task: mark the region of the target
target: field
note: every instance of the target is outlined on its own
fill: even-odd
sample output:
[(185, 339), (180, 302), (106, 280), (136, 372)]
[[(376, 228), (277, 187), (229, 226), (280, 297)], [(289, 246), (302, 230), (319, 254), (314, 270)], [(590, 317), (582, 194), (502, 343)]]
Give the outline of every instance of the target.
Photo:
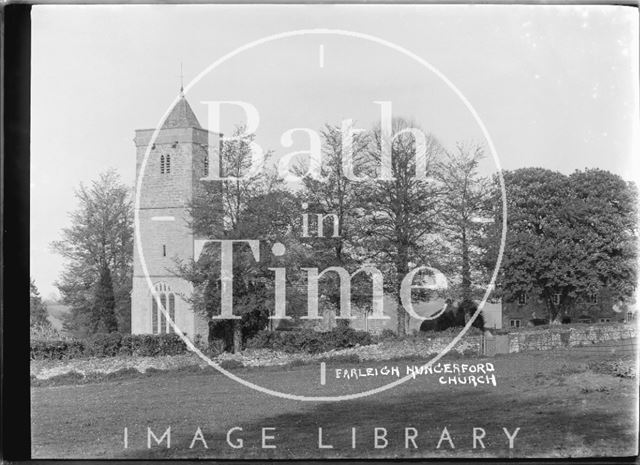
[[(490, 362), (495, 366), (497, 386), (441, 385), (436, 375), (420, 376), (392, 389), (367, 397), (341, 402), (303, 402), (278, 398), (251, 390), (218, 373), (177, 371), (115, 380), (92, 384), (32, 387), (32, 452), (34, 458), (281, 458), (490, 457), (570, 457), (637, 454), (637, 378), (615, 376), (602, 367), (613, 361), (631, 361), (633, 353), (622, 354), (594, 348), (517, 354), (488, 359), (459, 359), (446, 362), (476, 364)], [(420, 363), (414, 359), (389, 362), (327, 365), (326, 385), (320, 385), (318, 365), (233, 370), (235, 374), (262, 386), (307, 395), (334, 395), (365, 390), (391, 381), (377, 375), (347, 380), (335, 378), (335, 368), (398, 366), (404, 375), (406, 368)], [(171, 426), (171, 447), (147, 443), (149, 427), (158, 439)], [(375, 448), (374, 428), (386, 428), (386, 447)], [(473, 448), (473, 428), (484, 428), (484, 439)], [(234, 448), (227, 444), (227, 432), (235, 426), (243, 429), (230, 432), (233, 445), (242, 438), (243, 448)], [(510, 434), (520, 427), (511, 450), (503, 428)], [(273, 445), (277, 448), (262, 448), (262, 428), (269, 428), (265, 445)], [(318, 448), (318, 427), (323, 429), (323, 444), (334, 448)], [(415, 441), (407, 441), (405, 428), (415, 428)], [(202, 433), (201, 440), (192, 441), (199, 427)], [(445, 427), (451, 438), (440, 441)], [(356, 428), (356, 444), (353, 448), (352, 428)], [(129, 435), (126, 449), (124, 443), (124, 427)]]

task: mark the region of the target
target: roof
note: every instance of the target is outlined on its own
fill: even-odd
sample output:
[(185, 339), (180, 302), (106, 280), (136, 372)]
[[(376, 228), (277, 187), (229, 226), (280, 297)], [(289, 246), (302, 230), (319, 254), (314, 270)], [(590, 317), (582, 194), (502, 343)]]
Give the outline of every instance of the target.
[(193, 128), (202, 129), (194, 113), (189, 104), (183, 95), (181, 95), (179, 100), (174, 107), (164, 122), (162, 129), (177, 128)]

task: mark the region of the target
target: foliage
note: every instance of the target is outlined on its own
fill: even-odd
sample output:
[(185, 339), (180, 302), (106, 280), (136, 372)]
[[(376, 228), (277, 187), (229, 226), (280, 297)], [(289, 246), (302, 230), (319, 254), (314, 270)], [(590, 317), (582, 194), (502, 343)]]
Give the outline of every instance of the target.
[[(302, 189), (299, 193), (300, 200), (308, 206), (299, 214), (306, 214), (308, 219), (308, 233), (299, 239), (309, 252), (307, 266), (323, 270), (330, 267), (341, 267), (352, 273), (361, 266), (362, 252), (358, 247), (357, 240), (363, 214), (362, 206), (359, 198), (361, 189), (358, 182), (352, 180), (348, 175), (359, 176), (367, 167), (366, 154), (370, 143), (368, 133), (357, 133), (353, 135), (351, 146), (351, 165), (345, 163), (347, 154), (343, 154), (343, 141), (341, 127), (337, 126), (325, 125), (321, 132), (322, 146), (322, 161), (320, 166), (319, 179), (308, 175), (302, 179)], [(340, 294), (340, 280), (337, 273), (327, 273), (322, 279), (320, 286), (322, 297), (320, 311), (332, 310), (339, 314), (338, 307), (341, 303)], [(371, 278), (364, 274), (359, 274), (352, 282), (352, 291), (351, 300), (355, 305), (355, 311), (369, 312), (372, 305)], [(304, 176), (304, 168), (301, 163), (295, 172), (299, 176)], [(338, 324), (349, 323), (344, 320), (339, 320)], [(346, 173), (344, 169), (350, 169), (353, 173)], [(318, 215), (323, 215), (321, 225)]]
[[(241, 241), (249, 239), (260, 241), (259, 261), (248, 244), (239, 242), (233, 248), (233, 314), (241, 316), (240, 320), (212, 321), (210, 334), (215, 338), (222, 338), (226, 349), (240, 352), (244, 340), (266, 327), (269, 315), (273, 312), (273, 286), (265, 277), (274, 274), (268, 269), (289, 264), (300, 263), (299, 254), (305, 252), (300, 247), (296, 247), (293, 237), (299, 202), (270, 171), (264, 170), (252, 178), (202, 183), (188, 207), (195, 233), (202, 237)], [(194, 285), (194, 291), (189, 300), (195, 310), (209, 318), (219, 315), (222, 290), (220, 245), (211, 243), (204, 248), (198, 261), (178, 262), (177, 273)], [(224, 142), (222, 155), (223, 177), (233, 176), (237, 178), (245, 174), (251, 162), (250, 145), (254, 136), (242, 136), (244, 129), (240, 127), (235, 130), (236, 139)], [(271, 250), (276, 241), (288, 247), (285, 257), (275, 257)], [(287, 306), (298, 307), (295, 292), (288, 293)], [(288, 284), (294, 284), (295, 274), (291, 273), (287, 277)], [(222, 201), (222, 208), (214, 206)]]
[(166, 334), (151, 335), (147, 334), (139, 335), (124, 335), (121, 343), (120, 354), (128, 355), (149, 356), (159, 356), (178, 355), (186, 352), (187, 348), (183, 341), (177, 334), (170, 333)]
[(161, 356), (178, 355), (187, 352), (187, 347), (178, 335), (174, 334), (150, 335), (133, 335), (129, 334), (123, 335), (116, 332), (111, 333), (96, 333), (85, 339), (32, 339), (30, 354), (32, 360), (59, 360), (82, 357), (111, 357), (119, 355), (132, 356)]
[(30, 327), (38, 327), (42, 329), (52, 326), (47, 318), (47, 309), (41, 297), (33, 279), (31, 279), (30, 284)]
[(369, 333), (348, 328), (336, 327), (332, 331), (324, 332), (320, 332), (309, 329), (304, 329), (288, 331), (261, 331), (254, 337), (247, 342), (247, 347), (254, 348), (264, 348), (291, 353), (298, 353), (302, 352), (311, 353), (321, 353), (333, 350), (354, 347), (358, 345), (368, 345), (373, 343), (373, 338)]
[(398, 336), (396, 334), (393, 330), (386, 328), (388, 329), (383, 329), (375, 338), (381, 341), (389, 339), (394, 339)]
[(49, 323), (45, 324), (37, 324), (30, 326), (30, 340), (48, 340), (61, 339), (63, 340), (68, 338), (64, 336), (56, 329)]
[(118, 325), (115, 313), (115, 299), (110, 271), (108, 267), (104, 267), (100, 272), (100, 277), (96, 287), (94, 298), (93, 306), (91, 314), (92, 332), (112, 332), (116, 331)]
[[(442, 315), (434, 320), (426, 320), (421, 323), (420, 332), (435, 331), (439, 332), (447, 330), (450, 328), (463, 328), (468, 320), (477, 310), (477, 305), (472, 300), (463, 300), (457, 307), (453, 306), (449, 306)], [(484, 330), (484, 318), (481, 312), (473, 322), (472, 327)]]
[(568, 178), (573, 194), (571, 209), (566, 215), (571, 215), (568, 219), (573, 228), (579, 229), (581, 237), (579, 241), (580, 247), (586, 249), (581, 288), (590, 293), (597, 293), (599, 286), (605, 286), (614, 293), (616, 298), (628, 299), (633, 295), (637, 281), (637, 257), (638, 193), (635, 184), (626, 182), (619, 176), (600, 169), (591, 169), (572, 173)]
[[(437, 161), (444, 150), (434, 136), (428, 135), (425, 142), (425, 179), (418, 176), (416, 162), (416, 138), (407, 132), (399, 133), (416, 125), (406, 120), (394, 119), (392, 123), (392, 134), (399, 134), (391, 141), (391, 173), (393, 181), (379, 177), (363, 182), (359, 194), (364, 216), (359, 234), (366, 260), (377, 264), (379, 268), (394, 278), (387, 290), (397, 299), (398, 319), (397, 335), (404, 336), (408, 322), (408, 315), (400, 301), (400, 287), (402, 280), (409, 270), (410, 261), (415, 266), (426, 265), (433, 259), (430, 235), (437, 231), (438, 212), (444, 191), (441, 185), (430, 179), (437, 169)], [(374, 128), (368, 154), (373, 172), (380, 175), (383, 164), (385, 139), (391, 137), (384, 128)]]
[[(570, 176), (540, 168), (525, 168), (503, 173), (507, 196), (509, 225), (499, 285), (506, 301), (516, 300), (521, 292), (540, 299), (546, 304), (550, 322), (559, 319), (581, 299), (605, 287), (613, 293), (613, 301), (630, 299), (637, 280), (637, 195), (635, 186), (627, 183), (618, 176), (601, 170), (577, 171)], [(497, 218), (502, 215), (502, 206), (497, 202), (495, 209)], [(560, 302), (556, 303), (553, 298), (555, 294), (560, 294)], [(487, 248), (489, 256), (495, 254), (495, 249)], [(495, 256), (486, 261), (491, 262)]]
[(86, 349), (87, 355), (98, 357), (109, 357), (117, 355), (119, 353), (122, 343), (122, 335), (119, 333), (114, 332), (110, 333), (98, 333), (94, 334), (87, 339), (87, 347)]
[(484, 286), (488, 283), (487, 272), (491, 272), (482, 265), (483, 250), (482, 244), (487, 228), (483, 222), (492, 220), (488, 217), (491, 210), (491, 188), (489, 180), (479, 175), (479, 163), (484, 157), (484, 151), (480, 145), (473, 146), (458, 144), (454, 152), (447, 152), (437, 173), (445, 188), (441, 213), (442, 236), (445, 241), (444, 247), (446, 251), (441, 259), (441, 271), (453, 278), (449, 283), (448, 296), (453, 299), (471, 300), (480, 296), (484, 291)]
[[(56, 284), (62, 295), (62, 303), (71, 307), (70, 317), (65, 323), (65, 328), (77, 335), (85, 335), (98, 331), (111, 331), (117, 329), (123, 332), (130, 332), (130, 293), (132, 282), (133, 236), (133, 212), (130, 188), (122, 184), (114, 170), (104, 173), (88, 187), (81, 184), (75, 194), (80, 206), (70, 214), (71, 226), (63, 229), (61, 240), (52, 243), (52, 249), (66, 259), (65, 269)], [(117, 328), (112, 324), (111, 317), (104, 314), (110, 312), (111, 303), (103, 303), (102, 299), (110, 300), (113, 294), (113, 308), (117, 321)], [(111, 279), (111, 291), (105, 289)], [(108, 268), (110, 277), (105, 276)]]
[(30, 356), (31, 360), (60, 360), (79, 357), (86, 355), (87, 347), (85, 343), (80, 340), (68, 339), (66, 340), (32, 340), (30, 343)]

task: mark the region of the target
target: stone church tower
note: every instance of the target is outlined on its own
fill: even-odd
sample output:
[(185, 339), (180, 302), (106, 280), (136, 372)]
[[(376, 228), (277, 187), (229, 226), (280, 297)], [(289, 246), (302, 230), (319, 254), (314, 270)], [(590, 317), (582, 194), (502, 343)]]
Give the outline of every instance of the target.
[[(149, 276), (161, 301), (179, 328), (192, 339), (198, 334), (205, 342), (208, 337), (208, 324), (204, 317), (194, 313), (184, 298), (192, 292), (191, 283), (174, 275), (176, 257), (185, 260), (194, 258), (194, 235), (188, 224), (189, 216), (186, 207), (200, 179), (208, 174), (208, 153), (211, 133), (201, 127), (193, 111), (181, 91), (179, 100), (166, 119), (152, 147), (145, 167), (140, 196), (139, 224), (142, 247)], [(132, 299), (132, 334), (153, 334), (173, 332), (159, 309), (146, 280), (136, 242), (134, 246), (134, 261)], [(154, 129), (136, 130), (135, 143), (137, 152), (136, 161), (136, 180), (140, 175), (140, 168)], [(214, 133), (217, 149), (221, 135)]]

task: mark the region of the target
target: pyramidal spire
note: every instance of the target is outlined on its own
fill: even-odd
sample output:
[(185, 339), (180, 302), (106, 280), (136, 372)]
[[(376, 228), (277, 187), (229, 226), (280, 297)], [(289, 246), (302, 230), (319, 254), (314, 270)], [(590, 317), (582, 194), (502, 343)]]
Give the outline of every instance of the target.
[(179, 99), (164, 122), (162, 129), (177, 128), (193, 128), (202, 129), (202, 128), (196, 116), (184, 95), (184, 90), (181, 82)]
[(181, 93), (180, 98), (164, 122), (162, 129), (175, 128), (194, 128), (201, 129), (201, 126), (196, 117), (192, 109), (183, 94)]

